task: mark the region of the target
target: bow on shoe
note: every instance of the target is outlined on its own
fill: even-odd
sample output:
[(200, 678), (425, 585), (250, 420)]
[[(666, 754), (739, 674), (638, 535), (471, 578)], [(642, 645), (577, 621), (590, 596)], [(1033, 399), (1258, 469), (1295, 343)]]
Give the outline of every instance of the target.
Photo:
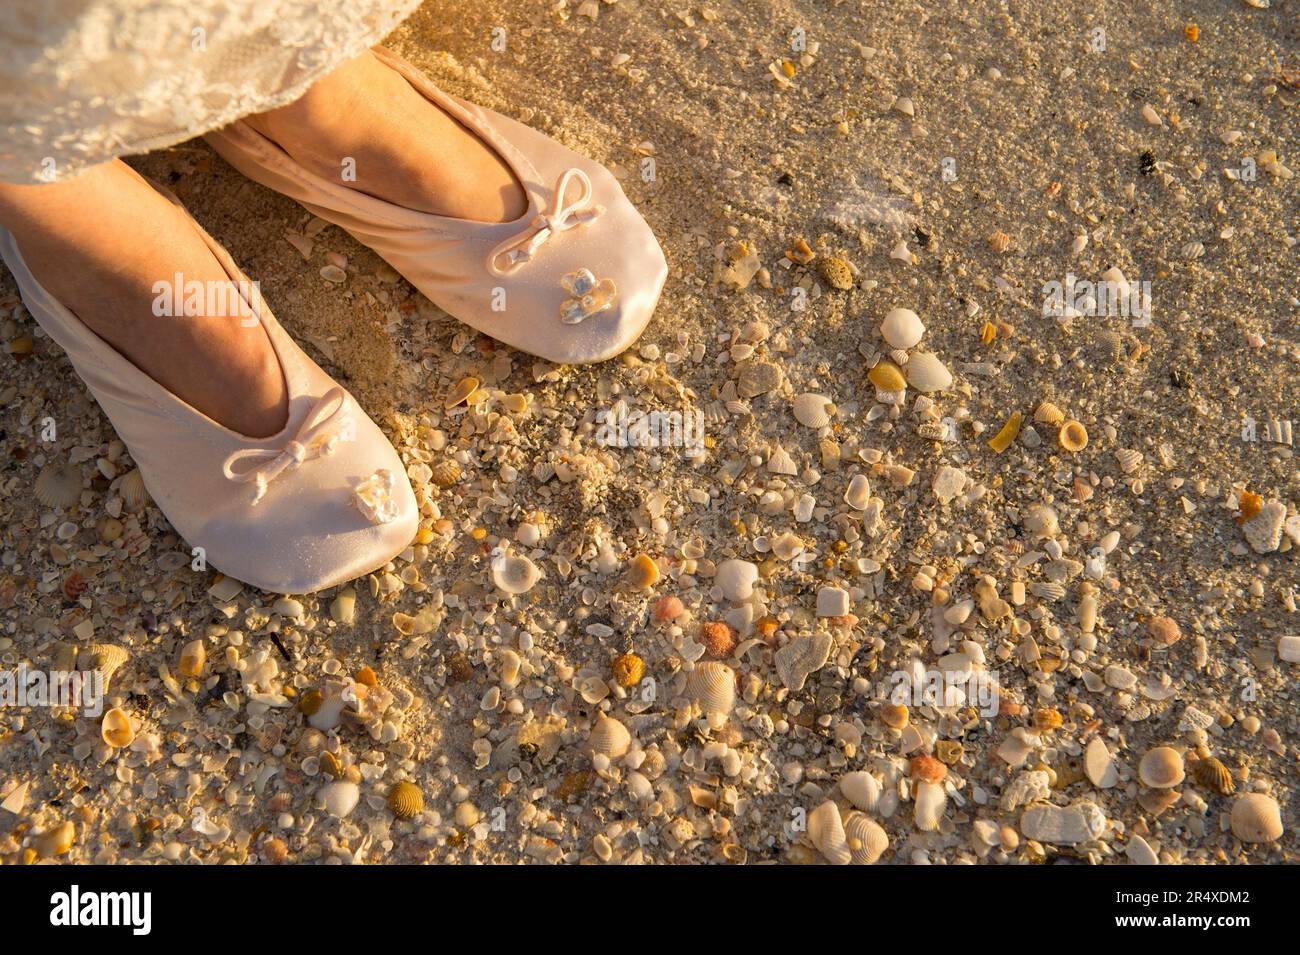
[[(496, 276), (503, 276), (530, 260), (539, 248), (554, 235), (595, 219), (605, 211), (602, 205), (588, 206), (594, 192), (590, 178), (581, 168), (573, 167), (561, 174), (556, 183), (551, 201), (552, 213), (543, 212), (531, 220), (525, 231), (502, 242), (490, 253), (487, 264), (489, 271)], [(579, 194), (572, 202), (565, 203), (565, 197), (570, 185), (575, 180), (581, 188)], [(498, 259), (505, 258), (505, 268), (498, 265)]]
[[(280, 449), (244, 449), (231, 453), (223, 464), (223, 473), (227, 479), (240, 483), (252, 482), (256, 490), (251, 504), (257, 504), (264, 496), (270, 483), (286, 471), (295, 469), (306, 460), (331, 454), (352, 422), (351, 416), (341, 415), (346, 403), (346, 394), (341, 387), (333, 387), (320, 397), (305, 417), (297, 433)], [(259, 466), (238, 472), (233, 467), (243, 461), (261, 461)]]

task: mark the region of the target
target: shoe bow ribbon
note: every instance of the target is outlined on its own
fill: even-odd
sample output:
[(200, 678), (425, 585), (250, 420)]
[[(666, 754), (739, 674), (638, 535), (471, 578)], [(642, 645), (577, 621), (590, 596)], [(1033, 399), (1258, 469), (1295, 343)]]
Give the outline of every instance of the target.
[[(269, 485), (286, 471), (294, 470), (307, 460), (331, 454), (354, 423), (351, 417), (342, 413), (347, 403), (343, 388), (333, 387), (323, 394), (311, 408), (294, 436), (281, 449), (271, 448), (242, 449), (229, 454), (223, 465), (223, 474), (231, 481), (254, 484), (253, 504), (257, 504), (265, 495)], [(261, 462), (256, 467), (238, 471), (234, 468), (238, 463), (251, 461)]]
[[(590, 204), (594, 191), (590, 178), (581, 168), (573, 167), (561, 174), (556, 183), (550, 204), (552, 211), (544, 211), (533, 218), (523, 232), (507, 239), (495, 247), (488, 257), (487, 267), (494, 276), (504, 276), (531, 259), (539, 248), (555, 235), (595, 219), (605, 211), (603, 206)], [(565, 201), (570, 186), (576, 182), (580, 188), (577, 196), (570, 202)], [(504, 258), (504, 267), (499, 263)]]

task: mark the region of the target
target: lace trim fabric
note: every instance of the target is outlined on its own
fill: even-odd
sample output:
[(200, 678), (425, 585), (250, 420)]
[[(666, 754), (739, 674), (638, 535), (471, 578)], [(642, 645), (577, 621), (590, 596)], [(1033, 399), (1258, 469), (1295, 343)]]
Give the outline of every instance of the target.
[(72, 0), (39, 0), (11, 5), (0, 20), (0, 181), (39, 182), (68, 178), (84, 168), (115, 158), (170, 146), (246, 116), (287, 104), (303, 93), (319, 76), (378, 42), (420, 4), (419, 0)]

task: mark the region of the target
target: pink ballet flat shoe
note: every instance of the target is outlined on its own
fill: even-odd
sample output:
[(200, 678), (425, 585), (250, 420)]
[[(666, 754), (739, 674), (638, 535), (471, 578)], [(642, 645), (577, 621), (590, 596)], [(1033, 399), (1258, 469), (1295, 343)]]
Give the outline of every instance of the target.
[(517, 221), (491, 224), (412, 211), (312, 174), (281, 149), (242, 120), (205, 136), (212, 147), (245, 176), (293, 198), (321, 218), (339, 226), (379, 254), (424, 295), (455, 318), (508, 345), (558, 363), (587, 363), (611, 358), (633, 344), (648, 323), (666, 279), (667, 265), (654, 235), (608, 169), (520, 123), (443, 93), (409, 63), (378, 47), (373, 52), (429, 100), (474, 133), (509, 165), (526, 192), (529, 208)]
[(0, 228), (0, 254), (14, 275), (27, 308), (47, 334), (62, 347), (129, 450), (156, 505), (191, 547), (202, 547), (206, 562), (229, 576), (272, 593), (303, 594), (327, 588), (382, 567), (409, 545), (418, 527), (418, 508), (401, 460), (388, 440), (348, 393), (320, 369), (284, 332), (259, 294), (221, 246), (194, 224), (267, 334), (278, 355), (289, 396), (289, 418), (282, 432), (267, 438), (250, 438), (229, 430), (166, 390), (91, 330), (41, 286), (27, 266), (11, 234)]

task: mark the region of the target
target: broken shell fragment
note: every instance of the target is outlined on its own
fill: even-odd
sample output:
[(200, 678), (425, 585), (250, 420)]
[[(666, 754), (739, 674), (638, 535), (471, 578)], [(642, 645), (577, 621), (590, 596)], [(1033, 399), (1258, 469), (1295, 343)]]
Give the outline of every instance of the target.
[(106, 745), (115, 749), (120, 749), (129, 746), (136, 736), (129, 716), (121, 708), (114, 707), (104, 713), (101, 723), (101, 736)]
[(1018, 411), (1011, 415), (1001, 429), (988, 443), (989, 447), (997, 453), (1001, 453), (1006, 450), (1019, 434), (1023, 417), (1022, 413)]

